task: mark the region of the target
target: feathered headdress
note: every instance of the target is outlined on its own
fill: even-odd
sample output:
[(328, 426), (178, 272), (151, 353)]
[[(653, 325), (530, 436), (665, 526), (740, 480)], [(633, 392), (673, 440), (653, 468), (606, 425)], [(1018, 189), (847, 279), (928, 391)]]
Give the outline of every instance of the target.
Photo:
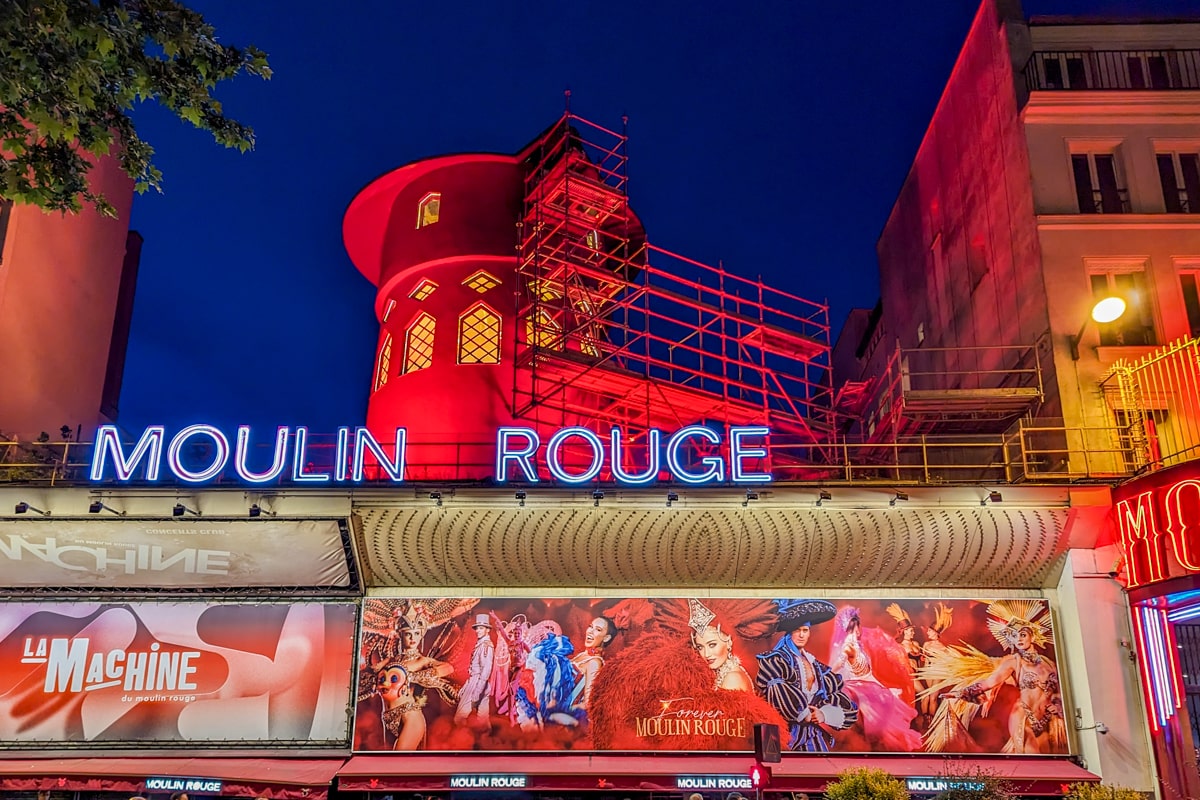
[(945, 632), (952, 625), (953, 619), (953, 608), (940, 602), (935, 605), (935, 618), (933, 623), (930, 627), (935, 630), (940, 634)]
[(1019, 633), (1023, 629), (1030, 629), (1032, 645), (1040, 648), (1053, 643), (1053, 639), (1049, 609), (1043, 600), (1003, 600), (992, 602), (987, 609), (989, 630), (1001, 645), (1007, 650), (1015, 650)]
[(898, 603), (893, 602), (884, 610), (896, 621), (898, 634), (913, 625), (908, 613), (901, 608)]

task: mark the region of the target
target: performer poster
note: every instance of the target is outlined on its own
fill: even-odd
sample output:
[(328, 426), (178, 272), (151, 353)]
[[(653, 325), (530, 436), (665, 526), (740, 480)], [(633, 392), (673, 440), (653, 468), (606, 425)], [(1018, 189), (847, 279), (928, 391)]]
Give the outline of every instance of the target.
[(755, 723), (778, 724), (785, 747), (793, 751), (1067, 754), (1049, 605), (1043, 600), (852, 600), (801, 598), (692, 598), (366, 598), (363, 609), (354, 745), (356, 751), (417, 750), (750, 751)]

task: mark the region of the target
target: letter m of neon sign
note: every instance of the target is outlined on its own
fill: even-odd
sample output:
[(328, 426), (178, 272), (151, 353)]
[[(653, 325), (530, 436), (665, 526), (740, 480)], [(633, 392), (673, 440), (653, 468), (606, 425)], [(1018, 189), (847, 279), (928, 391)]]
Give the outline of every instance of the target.
[(1129, 588), (1163, 580), (1167, 578), (1160, 532), (1155, 515), (1152, 490), (1139, 494), (1134, 498), (1120, 501), (1115, 505), (1122, 550), (1128, 570)]

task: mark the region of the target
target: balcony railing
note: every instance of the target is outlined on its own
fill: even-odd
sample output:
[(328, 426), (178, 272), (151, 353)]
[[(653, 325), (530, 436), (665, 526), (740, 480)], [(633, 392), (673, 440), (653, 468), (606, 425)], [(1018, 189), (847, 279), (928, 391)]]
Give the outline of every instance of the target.
[(1092, 50), (1036, 51), (1024, 67), (1026, 87), (1030, 92), (1042, 90), (1200, 90), (1200, 49), (1158, 49), (1154, 50)]
[(1181, 213), (1185, 214), (1194, 213), (1200, 213), (1200, 204), (1193, 204), (1186, 188), (1179, 188), (1174, 193), (1170, 193), (1168, 189), (1164, 189), (1164, 195), (1167, 213)]
[(1091, 197), (1091, 205), (1087, 205), (1084, 198), (1080, 198), (1080, 213), (1087, 214), (1124, 214), (1131, 213), (1131, 207), (1128, 189), (1118, 189), (1114, 192), (1105, 192), (1098, 189), (1093, 189)]

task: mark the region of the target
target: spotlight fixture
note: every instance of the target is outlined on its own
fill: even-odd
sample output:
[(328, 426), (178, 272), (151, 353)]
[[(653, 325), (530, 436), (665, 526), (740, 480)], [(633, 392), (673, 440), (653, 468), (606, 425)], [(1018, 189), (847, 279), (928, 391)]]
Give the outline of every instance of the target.
[(276, 512), (264, 509), (257, 503), (253, 503), (248, 510), (248, 516), (251, 518), (257, 518), (262, 515), (266, 515), (272, 517), (276, 516)]
[(816, 506), (820, 507), (823, 502), (832, 500), (832, 496), (830, 492), (826, 490), (820, 490)]
[(19, 502), (15, 504), (14, 512), (19, 515), (31, 512), (44, 516), (49, 516), (50, 512), (38, 508), (31, 505), (26, 502)]
[(679, 497), (677, 493), (673, 491), (668, 491), (666, 497), (666, 506), (670, 508), (674, 502), (678, 501)]
[(181, 517), (187, 514), (198, 516), (200, 516), (200, 512), (184, 505), (181, 503), (177, 503), (173, 506), (172, 513), (172, 517)]
[(441, 492), (435, 491), (428, 494), (429, 499), (435, 501), (436, 507), (442, 507), (442, 496)]
[(108, 512), (118, 516), (125, 516), (127, 512), (116, 510), (108, 506), (103, 502), (99, 500), (94, 500), (89, 506), (88, 511), (92, 514), (97, 514), (103, 511), (108, 511)]
[(515, 498), (518, 502), (519, 507), (525, 507), (527, 496), (527, 492), (524, 490), (517, 490), (514, 494)]
[(994, 490), (990, 490), (987, 495), (980, 502), (980, 506), (986, 506), (989, 502), (994, 503), (998, 503), (1003, 501), (1002, 494), (998, 491)]
[(606, 496), (602, 490), (597, 489), (592, 492), (591, 496), (593, 500), (593, 506), (598, 507), (602, 499)]
[(899, 502), (906, 502), (910, 499), (907, 493), (897, 490), (889, 501), (889, 506), (895, 506)]
[(760, 494), (756, 491), (752, 489), (747, 489), (742, 504), (743, 507), (747, 507), (750, 502), (760, 500)]

